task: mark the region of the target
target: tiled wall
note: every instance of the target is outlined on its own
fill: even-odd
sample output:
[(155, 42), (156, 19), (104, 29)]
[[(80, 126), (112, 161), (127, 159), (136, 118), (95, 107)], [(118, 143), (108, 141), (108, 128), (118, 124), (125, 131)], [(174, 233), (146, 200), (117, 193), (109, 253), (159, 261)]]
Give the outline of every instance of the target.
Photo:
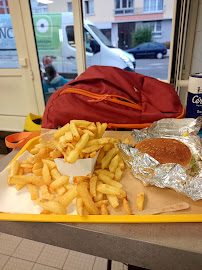
[(193, 55), (191, 67), (191, 73), (195, 73), (202, 72), (202, 0), (200, 0), (199, 3), (199, 5), (197, 17), (197, 23), (196, 27), (194, 44)]

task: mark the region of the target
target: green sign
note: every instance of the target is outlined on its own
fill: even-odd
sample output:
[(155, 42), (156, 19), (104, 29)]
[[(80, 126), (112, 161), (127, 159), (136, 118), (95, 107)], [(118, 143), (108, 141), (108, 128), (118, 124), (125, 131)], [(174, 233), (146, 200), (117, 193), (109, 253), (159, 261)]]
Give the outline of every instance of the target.
[(34, 26), (37, 45), (38, 50), (60, 50), (62, 45), (62, 36), (61, 38), (62, 28), (61, 20), (62, 18), (61, 13), (53, 13), (55, 14), (49, 13), (51, 14), (34, 14), (33, 18), (34, 20)]

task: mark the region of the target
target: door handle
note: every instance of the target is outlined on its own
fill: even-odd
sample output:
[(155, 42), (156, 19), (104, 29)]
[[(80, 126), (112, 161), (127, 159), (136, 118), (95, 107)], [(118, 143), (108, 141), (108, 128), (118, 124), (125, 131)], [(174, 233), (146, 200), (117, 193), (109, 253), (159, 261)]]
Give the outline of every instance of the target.
[(73, 56), (69, 56), (65, 58), (69, 59), (67, 60), (74, 59), (76, 58)]

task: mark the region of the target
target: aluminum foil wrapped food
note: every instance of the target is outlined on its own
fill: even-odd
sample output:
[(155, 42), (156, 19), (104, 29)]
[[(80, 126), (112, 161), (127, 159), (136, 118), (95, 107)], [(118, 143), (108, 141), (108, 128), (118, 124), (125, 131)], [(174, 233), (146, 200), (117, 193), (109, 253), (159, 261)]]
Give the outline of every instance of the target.
[(192, 155), (191, 165), (189, 169), (186, 168), (178, 164), (171, 163), (161, 164), (152, 157), (127, 144), (119, 143), (118, 147), (125, 162), (130, 167), (132, 172), (135, 177), (142, 181), (144, 185), (154, 185), (161, 188), (171, 188), (178, 192), (185, 194), (194, 200), (202, 199), (202, 145), (200, 137), (197, 135), (202, 125), (202, 117), (198, 117), (197, 119), (188, 118), (182, 119), (163, 119), (155, 122), (148, 128), (140, 130), (133, 130), (132, 133), (136, 144), (143, 140), (151, 138), (167, 138), (179, 140), (189, 147)]

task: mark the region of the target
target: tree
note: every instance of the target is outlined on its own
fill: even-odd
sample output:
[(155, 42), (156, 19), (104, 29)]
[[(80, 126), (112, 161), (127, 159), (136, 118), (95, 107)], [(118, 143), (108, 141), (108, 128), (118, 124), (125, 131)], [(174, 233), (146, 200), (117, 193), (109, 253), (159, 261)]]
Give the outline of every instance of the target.
[(151, 42), (152, 38), (152, 29), (149, 27), (143, 27), (145, 28), (140, 28), (132, 32), (132, 47), (135, 47), (142, 43), (147, 42)]

